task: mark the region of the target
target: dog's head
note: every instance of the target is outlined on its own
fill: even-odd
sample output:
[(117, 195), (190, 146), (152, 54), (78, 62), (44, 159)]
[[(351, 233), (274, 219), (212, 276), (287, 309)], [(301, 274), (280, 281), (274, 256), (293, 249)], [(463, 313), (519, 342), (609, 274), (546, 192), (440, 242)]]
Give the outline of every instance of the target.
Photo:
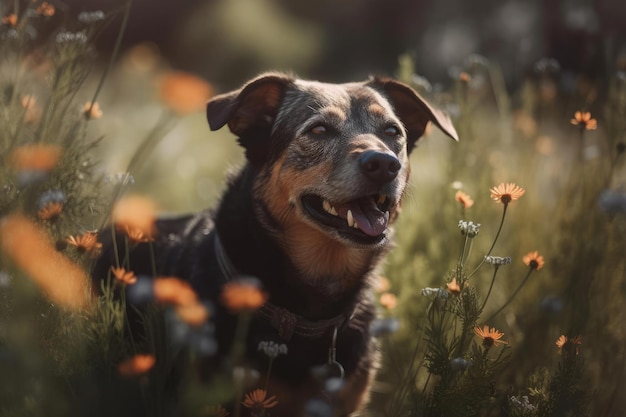
[(333, 84), (299, 80), (283, 74), (271, 73), (256, 78), (239, 90), (215, 97), (207, 105), (207, 117), (212, 131), (228, 125), (246, 151), (247, 160), (258, 173), (254, 194), (272, 218), (271, 225), (284, 239), (300, 234), (341, 243), (344, 247), (375, 248), (384, 246), (388, 239), (388, 224), (394, 217), (406, 187), (409, 174), (408, 155), (424, 132), (428, 123), (432, 122), (450, 137), (457, 139), (457, 133), (446, 115), (432, 107), (408, 86), (393, 80), (375, 78), (361, 83)]

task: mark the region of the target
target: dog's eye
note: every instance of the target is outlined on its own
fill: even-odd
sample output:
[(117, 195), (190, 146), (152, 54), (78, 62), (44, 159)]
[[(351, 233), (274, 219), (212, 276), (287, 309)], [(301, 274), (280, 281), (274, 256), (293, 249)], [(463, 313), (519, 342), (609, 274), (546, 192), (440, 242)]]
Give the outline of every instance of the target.
[(392, 137), (394, 137), (400, 135), (400, 130), (397, 126), (393, 125), (389, 125), (391, 126), (387, 126), (384, 131), (385, 135)]
[(310, 132), (314, 134), (315, 135), (319, 135), (324, 134), (328, 131), (327, 130), (326, 126), (322, 125), (316, 125), (310, 129)]

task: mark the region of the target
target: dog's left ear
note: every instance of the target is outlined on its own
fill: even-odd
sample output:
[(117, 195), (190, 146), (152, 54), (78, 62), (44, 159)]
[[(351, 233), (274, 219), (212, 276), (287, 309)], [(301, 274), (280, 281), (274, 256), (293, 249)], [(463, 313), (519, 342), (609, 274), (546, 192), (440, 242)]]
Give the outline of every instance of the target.
[(458, 135), (448, 115), (428, 104), (418, 93), (408, 86), (395, 80), (387, 78), (374, 78), (366, 84), (383, 93), (390, 101), (396, 113), (403, 123), (408, 131), (407, 144), (407, 148), (409, 152), (413, 149), (417, 141), (423, 135), (429, 121), (434, 123), (437, 126), (447, 135), (456, 141), (459, 141)]
[(227, 124), (231, 132), (238, 136), (239, 142), (246, 150), (246, 155), (250, 161), (257, 163), (263, 160), (268, 143), (271, 129), (276, 117), (286, 89), (293, 82), (293, 78), (285, 74), (279, 73), (268, 73), (260, 76), (247, 83), (241, 89), (213, 97), (207, 104), (207, 120), (212, 131), (218, 130)]

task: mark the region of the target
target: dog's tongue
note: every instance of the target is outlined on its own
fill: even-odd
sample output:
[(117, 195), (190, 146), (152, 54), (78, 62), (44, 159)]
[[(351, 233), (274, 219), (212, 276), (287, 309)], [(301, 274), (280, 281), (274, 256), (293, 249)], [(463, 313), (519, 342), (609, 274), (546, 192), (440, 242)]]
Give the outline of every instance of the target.
[(375, 202), (372, 198), (362, 198), (348, 202), (343, 205), (336, 207), (339, 216), (345, 219), (347, 216), (348, 209), (352, 212), (353, 217), (356, 222), (359, 229), (366, 234), (370, 236), (378, 236), (382, 234), (387, 227), (389, 219), (389, 212), (383, 212), (378, 209)]

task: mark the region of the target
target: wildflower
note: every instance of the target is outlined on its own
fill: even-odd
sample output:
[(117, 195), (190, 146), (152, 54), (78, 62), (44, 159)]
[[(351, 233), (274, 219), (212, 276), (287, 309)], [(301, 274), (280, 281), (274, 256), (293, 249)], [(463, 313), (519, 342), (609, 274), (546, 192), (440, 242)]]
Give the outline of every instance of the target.
[(41, 119), (42, 113), (42, 108), (38, 105), (35, 97), (31, 95), (26, 95), (22, 97), (21, 104), (25, 110), (24, 117), (24, 121), (27, 123), (37, 123)]
[(179, 319), (185, 323), (191, 326), (197, 327), (201, 325), (206, 322), (209, 318), (210, 314), (208, 308), (200, 302), (190, 304), (180, 305), (176, 307), (176, 313)]
[(375, 282), (374, 286), (376, 291), (381, 293), (386, 292), (390, 289), (390, 284), (389, 280), (385, 277), (381, 276), (378, 276)]
[(150, 242), (154, 241), (154, 237), (147, 235), (140, 229), (127, 224), (117, 228), (119, 231), (123, 232), (131, 243), (141, 243)]
[(97, 241), (97, 237), (96, 233), (92, 232), (86, 232), (81, 235), (73, 236), (69, 236), (66, 240), (66, 242), (75, 247), (79, 253), (85, 253), (87, 252), (93, 255), (97, 255), (102, 248), (102, 244)]
[(525, 190), (514, 183), (502, 183), (497, 186), (490, 189), (491, 197), (493, 200), (502, 202), (505, 206), (512, 201), (516, 200), (523, 196), (525, 192)]
[(86, 34), (83, 32), (62, 32), (56, 35), (56, 42), (62, 44), (76, 43), (83, 44), (87, 43), (88, 39)]
[(537, 407), (533, 405), (529, 402), (529, 400), (528, 396), (522, 396), (520, 400), (516, 396), (512, 396), (509, 398), (511, 405), (512, 403), (515, 407), (524, 412), (526, 411), (531, 412), (535, 411)]
[(102, 115), (103, 113), (98, 102), (87, 102), (84, 106), (81, 112), (83, 115), (87, 120), (94, 119), (99, 119)]
[(45, 220), (52, 222), (56, 221), (62, 213), (63, 209), (63, 203), (59, 202), (49, 202), (47, 205), (39, 209), (37, 214), (40, 219)]
[(225, 408), (220, 405), (215, 405), (211, 406), (207, 406), (204, 410), (203, 416), (204, 415), (208, 417), (226, 417), (230, 414), (229, 413)]
[(238, 279), (240, 280), (230, 282), (224, 285), (221, 296), (221, 302), (230, 310), (235, 312), (244, 311), (252, 311), (257, 309), (267, 302), (268, 295), (259, 288), (259, 284), (257, 280), (249, 279)]
[(115, 205), (112, 212), (112, 220), (118, 230), (132, 235), (132, 238), (141, 238), (140, 241), (147, 239), (152, 239), (155, 233), (156, 207), (153, 201), (144, 197), (138, 196), (128, 196), (118, 201)]
[(438, 298), (441, 299), (446, 299), (449, 297), (449, 293), (445, 290), (441, 288), (436, 288), (426, 287), (421, 290), (421, 294), (432, 299)]
[(474, 365), (472, 360), (467, 360), (463, 358), (458, 357), (450, 360), (450, 365), (452, 369), (457, 370), (465, 370), (470, 368)]
[(13, 27), (16, 26), (18, 19), (16, 14), (14, 13), (12, 13), (7, 15), (2, 18), (2, 23), (9, 26)]
[(382, 319), (378, 319), (372, 322), (370, 326), (370, 332), (374, 337), (378, 337), (382, 336), (386, 334), (395, 333), (399, 328), (400, 324), (397, 318), (383, 318)]
[(276, 396), (272, 396), (266, 399), (267, 393), (264, 389), (257, 389), (246, 394), (244, 401), (242, 403), (245, 407), (253, 409), (260, 411), (266, 409), (272, 408), (278, 404), (278, 401), (276, 400)]
[(76, 310), (84, 309), (93, 306), (90, 296), (89, 285), (89, 280), (83, 269), (58, 252), (50, 241), (47, 233), (30, 220), (20, 215), (10, 215), (4, 217), (0, 222), (0, 249), (8, 258), (35, 282), (52, 301), (64, 307)]
[(571, 125), (579, 126), (583, 130), (593, 130), (597, 129), (597, 120), (591, 117), (591, 113), (589, 112), (576, 111), (574, 117), (570, 121)]
[(462, 235), (467, 235), (467, 237), (472, 238), (476, 236), (479, 232), (481, 224), (470, 221), (459, 220), (458, 226), (461, 231)]
[(148, 354), (136, 354), (136, 355), (122, 362), (117, 365), (117, 370), (119, 375), (125, 377), (133, 377), (142, 375), (148, 372), (154, 365), (156, 361), (155, 356)]
[(267, 356), (272, 359), (273, 359), (280, 355), (285, 355), (289, 352), (286, 344), (279, 344), (275, 342), (271, 341), (261, 341), (258, 346), (258, 350), (263, 352)]
[(556, 59), (552, 58), (542, 58), (535, 63), (534, 68), (535, 72), (539, 73), (548, 74), (557, 74), (560, 70), (560, 64)]
[(541, 269), (544, 265), (544, 257), (539, 255), (538, 251), (533, 251), (523, 256), (523, 262), (532, 269), (537, 270)]
[(178, 114), (185, 114), (199, 111), (204, 109), (207, 101), (212, 96), (212, 88), (210, 84), (198, 77), (192, 74), (180, 71), (170, 72), (160, 80), (159, 87), (160, 96), (164, 103)]
[(394, 309), (397, 305), (397, 298), (394, 294), (387, 292), (381, 295), (379, 299), (379, 303), (388, 310), (390, 310)]
[(511, 257), (506, 257), (488, 256), (484, 257), (485, 261), (485, 262), (491, 264), (495, 266), (499, 266), (511, 264), (512, 260), (511, 261)]
[(33, 144), (31, 145), (25, 145), (15, 148), (9, 155), (9, 162), (17, 169), (21, 171), (49, 171), (56, 166), (61, 156), (61, 149), (58, 145), (38, 144)]
[(82, 23), (89, 24), (104, 20), (105, 16), (104, 12), (99, 10), (97, 11), (87, 12), (83, 12), (79, 13), (77, 17), (78, 21)]
[(47, 2), (44, 1), (38, 6), (36, 10), (37, 14), (42, 15), (40, 16), (50, 17), (54, 15), (55, 13), (55, 7), (51, 4)]
[(458, 283), (456, 277), (453, 277), (453, 278), (450, 282), (446, 284), (447, 290), (450, 293), (454, 295), (459, 295), (461, 292), (461, 288)]
[(132, 271), (127, 271), (123, 268), (119, 268), (111, 267), (111, 271), (118, 282), (127, 285), (131, 285), (137, 283), (137, 278)]
[(498, 343), (508, 344), (506, 341), (500, 340), (504, 334), (493, 328), (490, 329), (486, 324), (481, 330), (478, 326), (474, 326), (474, 331), (476, 335), (477, 335), (483, 339), (483, 346), (488, 348), (494, 345), (498, 347)]
[(465, 83), (469, 82), (471, 78), (470, 74), (464, 71), (461, 71), (459, 75), (459, 80), (464, 83)]
[(582, 340), (581, 335), (570, 338), (562, 334), (555, 343), (560, 352), (571, 353), (573, 352), (575, 355), (579, 355), (579, 350), (578, 345), (582, 345)]
[(171, 304), (180, 306), (193, 304), (197, 303), (197, 295), (190, 285), (186, 282), (178, 278), (172, 277), (158, 277), (154, 279), (153, 290), (155, 300), (164, 304)]
[(461, 204), (463, 208), (467, 208), (471, 207), (474, 203), (474, 202), (470, 197), (469, 195), (460, 190), (458, 190), (455, 195), (455, 200)]

